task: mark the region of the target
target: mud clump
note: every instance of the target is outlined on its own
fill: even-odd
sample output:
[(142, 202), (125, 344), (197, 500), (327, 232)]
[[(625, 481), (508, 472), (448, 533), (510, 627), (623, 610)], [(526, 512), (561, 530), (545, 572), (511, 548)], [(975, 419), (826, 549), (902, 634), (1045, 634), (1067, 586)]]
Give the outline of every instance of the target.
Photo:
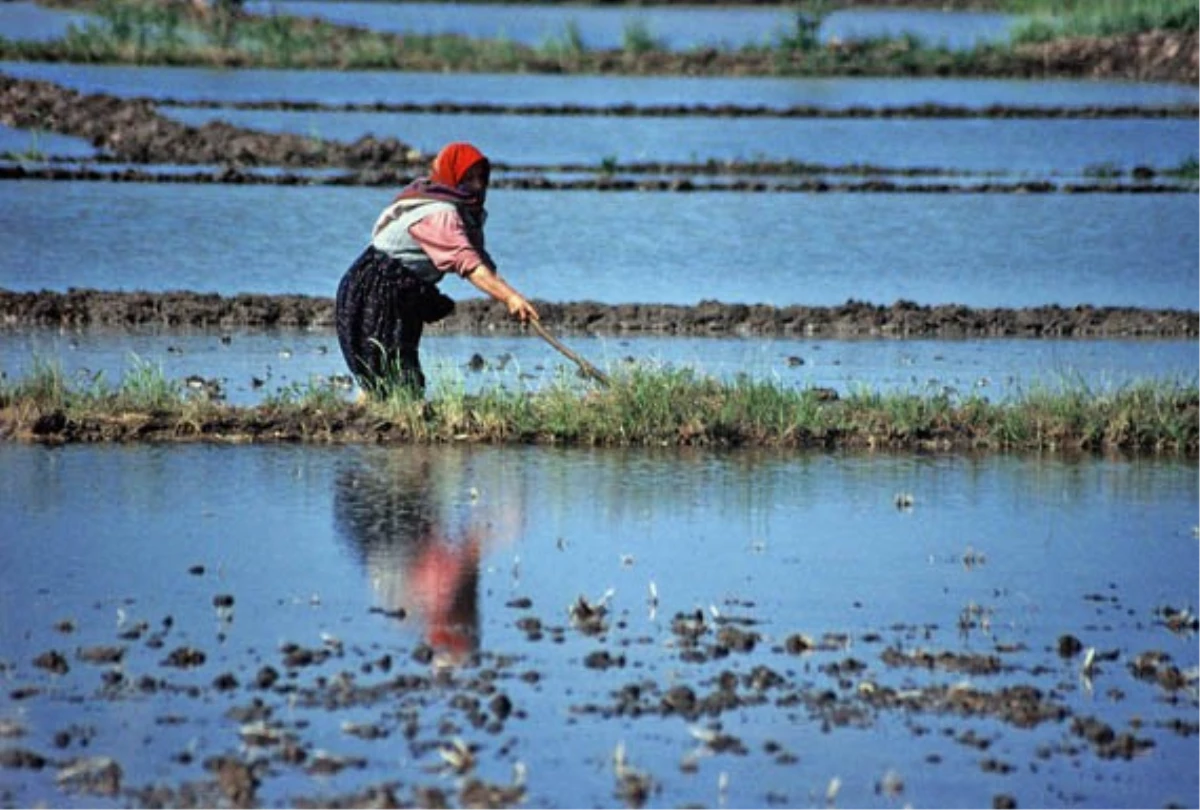
[(1176, 81), (1195, 84), (1200, 77), (1200, 40), (1195, 33), (1153, 31), (1107, 37), (1081, 37), (1017, 46), (1014, 51), (1024, 62), (1031, 76), (1037, 71), (1055, 75), (1069, 75), (1092, 78), (1118, 78), (1146, 81)]

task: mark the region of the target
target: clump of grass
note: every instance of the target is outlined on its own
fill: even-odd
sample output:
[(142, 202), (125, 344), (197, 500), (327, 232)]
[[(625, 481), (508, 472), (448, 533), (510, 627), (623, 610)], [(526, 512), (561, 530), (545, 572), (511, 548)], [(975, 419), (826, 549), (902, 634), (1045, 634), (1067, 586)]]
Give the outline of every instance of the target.
[(168, 380), (160, 366), (146, 361), (135, 355), (132, 359), (132, 368), (125, 374), (110, 403), (110, 407), (120, 410), (140, 412), (160, 412), (178, 408), (185, 398), (183, 386), (177, 381)]
[(6, 379), (0, 389), (0, 406), (9, 407), (18, 404), (40, 410), (48, 410), (65, 406), (67, 402), (70, 386), (60, 363), (40, 357), (34, 357), (29, 373), (22, 378), (15, 380)]
[(1028, 15), (1027, 19), (1012, 31), (1012, 40), (1019, 43), (1042, 42), (1064, 37), (1107, 36), (1155, 30), (1195, 32), (1200, 22), (1200, 7), (1192, 0), (1008, 0), (1008, 9), (1014, 13)]
[(1124, 174), (1121, 168), (1114, 163), (1110, 162), (1089, 165), (1084, 167), (1083, 173), (1085, 177), (1100, 180), (1111, 180), (1119, 178)]
[(553, 56), (577, 57), (583, 55), (588, 50), (583, 38), (581, 29), (577, 21), (570, 18), (564, 25), (562, 37), (550, 37), (543, 42), (540, 48), (541, 53)]
[(622, 47), (624, 51), (635, 56), (647, 53), (666, 49), (664, 42), (653, 35), (647, 23), (643, 20), (634, 18), (628, 21), (623, 28), (622, 37)]
[(1200, 179), (1200, 160), (1195, 156), (1191, 156), (1182, 161), (1175, 167), (1164, 170), (1163, 174), (1187, 180), (1196, 180)]
[(793, 12), (793, 25), (791, 30), (782, 32), (777, 35), (777, 44), (780, 50), (807, 52), (818, 49), (821, 45), (819, 31), (828, 13), (828, 3), (824, 0), (810, 0), (801, 4)]

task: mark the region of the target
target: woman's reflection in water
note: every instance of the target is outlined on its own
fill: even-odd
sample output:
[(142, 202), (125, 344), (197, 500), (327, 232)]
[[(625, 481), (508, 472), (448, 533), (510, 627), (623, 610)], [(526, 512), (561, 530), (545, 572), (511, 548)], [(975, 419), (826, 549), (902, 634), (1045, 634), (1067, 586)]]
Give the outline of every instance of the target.
[[(424, 624), (426, 640), (440, 657), (456, 663), (465, 660), (479, 646), (479, 617), (478, 594), (481, 547), (499, 527), (484, 520), (486, 510), (473, 508), (465, 468), (466, 455), (453, 450), (405, 449), (356, 458), (338, 471), (334, 497), (334, 518), (338, 531), (363, 563), (382, 608), (390, 612), (403, 611)], [(455, 513), (465, 504), (470, 519), (456, 519)]]

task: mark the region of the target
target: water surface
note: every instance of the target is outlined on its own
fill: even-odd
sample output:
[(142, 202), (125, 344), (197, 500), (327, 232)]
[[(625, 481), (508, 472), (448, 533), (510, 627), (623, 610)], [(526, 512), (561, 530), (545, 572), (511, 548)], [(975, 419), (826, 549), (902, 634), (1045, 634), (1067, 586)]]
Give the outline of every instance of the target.
[[(1195, 639), (1170, 634), (1154, 611), (1195, 605), (1195, 462), (1008, 457), (919, 457), (563, 451), (545, 449), (204, 447), (40, 447), (0, 444), (1, 652), (8, 686), (0, 698), (0, 716), (26, 732), (7, 744), (56, 756), (114, 756), (128, 788), (203, 778), (206, 757), (246, 750), (228, 711), (256, 699), (308, 752), (363, 757), (363, 764), (323, 778), (277, 760), (263, 775), (258, 800), (273, 806), (394, 780), (457, 790), (433, 747), (453, 734), (476, 746), (477, 776), (507, 783), (518, 761), (526, 772), (529, 805), (618, 806), (611, 757), (620, 742), (631, 766), (654, 776), (655, 804), (818, 805), (836, 776), (842, 806), (985, 806), (1002, 793), (1025, 805), (1142, 806), (1190, 802), (1199, 787), (1194, 738), (1170, 731), (1170, 721), (1195, 722), (1195, 691), (1168, 694), (1127, 670), (1133, 656), (1157, 648), (1187, 672), (1197, 665)], [(1031, 684), (1078, 717), (1094, 717), (1155, 744), (1134, 760), (1103, 760), (1062, 721), (1021, 730), (993, 719), (932, 712), (873, 712), (864, 728), (827, 726), (808, 708), (775, 703), (784, 694), (829, 691), (851, 700), (863, 681), (906, 690), (934, 683), (992, 690), (1011, 684)], [(453, 698), (462, 687), (394, 694), (342, 708), (313, 707), (280, 689), (252, 686), (262, 666), (283, 669), (281, 685), (305, 692), (319, 683), (367, 686), (430, 670), (410, 655), (424, 642), (436, 645), (445, 659), (463, 642), (486, 656), (451, 677), (474, 680), (483, 669), (518, 710), (496, 734), (472, 727)], [(699, 754), (694, 773), (680, 768), (700, 745), (692, 732), (712, 719), (605, 717), (581, 710), (633, 682), (652, 695), (682, 683), (706, 694), (721, 671), (745, 678), (765, 666), (790, 685), (766, 689), (764, 702), (720, 715), (720, 729), (745, 743), (747, 754)], [(752, 651), (695, 664), (682, 659), (670, 618), (699, 609), (704, 615), (749, 619), (762, 640)], [(995, 654), (1012, 669), (993, 676), (891, 668), (880, 656), (888, 648)], [(109, 806), (127, 802), (58, 792), (55, 766), (5, 773), (11, 798), (20, 805)], [(611, 625), (599, 638), (571, 630), (565, 609), (581, 595), (596, 600), (610, 588)], [(848, 647), (797, 658), (780, 647), (794, 633), (846, 633)], [(1067, 633), (1115, 657), (1082, 679), (1079, 659), (1059, 658), (1056, 640)], [(282, 644), (321, 649), (335, 641), (339, 652), (322, 665), (282, 667)], [(115, 688), (109, 667), (82, 662), (79, 648), (118, 643), (126, 649)], [(179, 646), (204, 651), (207, 660), (189, 671), (159, 663)], [(31, 665), (47, 649), (64, 653), (70, 671), (56, 676)], [(625, 658), (624, 667), (586, 669), (583, 658), (600, 649)], [(534, 641), (516, 623), (528, 616), (563, 630)], [(346, 733), (350, 723), (374, 723), (386, 736), (370, 741)], [(841, 682), (826, 668), (853, 658), (865, 666)], [(890, 771), (903, 783), (899, 798), (876, 791)], [(169, 685), (148, 693), (134, 686), (145, 676)], [(213, 686), (222, 672), (241, 685), (227, 692)], [(896, 493), (912, 495), (912, 509), (896, 509)], [(142, 622), (149, 627), (138, 639), (119, 638)], [(66, 749), (53, 749), (54, 734), (66, 731)], [(1012, 766), (1008, 774), (986, 767), (988, 759)], [(403, 621), (374, 611), (405, 608)], [(213, 607), (218, 595), (233, 597), (231, 608)], [(780, 765), (771, 750), (793, 755)], [(986, 752), (966, 742), (986, 738)]]
[(349, 142), (368, 135), (397, 138), (433, 155), (446, 143), (468, 138), (495, 161), (540, 165), (571, 162), (598, 165), (602, 160), (683, 162), (771, 160), (792, 161), (839, 166), (864, 164), (895, 169), (927, 168), (1021, 176), (1082, 175), (1085, 171), (1108, 167), (1126, 171), (1138, 165), (1172, 170), (1197, 152), (1197, 121), (1170, 119), (1065, 120), (826, 119), (698, 118), (626, 118), (614, 117), (412, 114), (168, 108), (161, 111), (170, 118), (195, 126), (219, 119), (243, 128)]
[[(541, 300), (696, 304), (703, 299), (747, 303), (833, 305), (852, 299), (886, 304), (902, 299), (924, 304), (957, 303), (975, 307), (1061, 305), (1195, 307), (1197, 285), (1198, 199), (1192, 195), (1039, 195), (789, 194), (552, 192), (495, 190), (489, 197), (489, 250), (518, 288)], [(17, 290), (93, 288), (332, 295), (340, 276), (367, 243), (370, 225), (394, 191), (376, 188), (215, 186), (15, 181), (0, 186), (0, 286)], [(454, 298), (474, 293), (466, 283), (449, 278), (443, 285)], [(71, 239), (61, 238), (62, 222), (72, 222)]]
[[(789, 388), (827, 387), (845, 395), (863, 390), (1004, 400), (1041, 389), (1086, 388), (1097, 394), (1152, 379), (1195, 385), (1198, 374), (1194, 340), (976, 340), (744, 338), (690, 338), (563, 335), (570, 346), (600, 368), (615, 374), (635, 363), (647, 368), (686, 368), (730, 382), (742, 374)], [(0, 330), (0, 373), (9, 380), (25, 379), (42, 362), (58, 367), (72, 383), (86, 389), (97, 377), (114, 386), (143, 364), (182, 385), (188, 377), (220, 381), (225, 399), (231, 404), (252, 405), (281, 394), (298, 393), (348, 374), (332, 329), (244, 332), (236, 330), (62, 330), (40, 329)], [(543, 341), (531, 335), (431, 335), (423, 338), (421, 354), (432, 397), (497, 388), (536, 391), (575, 371), (574, 366)], [(485, 368), (472, 371), (471, 360), (478, 355)]]
[[(246, 8), (258, 14), (280, 13), (310, 17), (392, 33), (457, 34), (475, 38), (502, 39), (533, 46), (567, 43), (569, 30), (575, 32), (586, 49), (624, 48), (630, 30), (674, 51), (705, 47), (735, 48), (747, 45), (771, 46), (796, 33), (796, 12), (778, 8), (645, 7), (641, 8), (504, 3), (500, 4), (394, 3), (310, 0), (251, 0)], [(832, 12), (821, 21), (817, 33), (822, 42), (914, 35), (931, 44), (967, 50), (979, 43), (1007, 41), (1009, 29), (1017, 18), (999, 13), (919, 10), (851, 9)]]
[(49, 80), (84, 92), (162, 98), (244, 101), (282, 99), (331, 103), (418, 102), (541, 104), (733, 104), (778, 107), (813, 105), (835, 108), (854, 106), (884, 107), (936, 103), (978, 108), (998, 104), (1028, 106), (1104, 106), (1196, 104), (1196, 88), (1185, 84), (1084, 80), (941, 79), (649, 77), (423, 73), (416, 72), (238, 69), (0, 62), (0, 71), (15, 76)]
[(0, 4), (0, 36), (11, 40), (22, 41), (50, 41), (64, 38), (73, 26), (80, 27), (98, 20), (96, 16), (78, 11), (48, 8), (30, 0), (7, 0)]

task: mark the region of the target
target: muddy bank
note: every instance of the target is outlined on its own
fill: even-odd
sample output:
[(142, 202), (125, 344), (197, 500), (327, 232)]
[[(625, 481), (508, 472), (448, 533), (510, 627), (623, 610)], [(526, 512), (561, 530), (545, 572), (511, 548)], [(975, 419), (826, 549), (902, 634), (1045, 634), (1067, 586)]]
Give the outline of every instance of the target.
[[(601, 334), (726, 335), (777, 335), (835, 337), (883, 337), (961, 338), (968, 337), (1077, 338), (1194, 338), (1200, 335), (1200, 315), (1196, 311), (1105, 307), (972, 308), (960, 305), (924, 306), (902, 301), (885, 306), (851, 300), (839, 306), (787, 306), (729, 304), (709, 301), (692, 306), (657, 304), (603, 304), (591, 302), (535, 302), (547, 326), (568, 332)], [(42, 326), (65, 327), (245, 328), (332, 328), (332, 297), (242, 294), (229, 296), (181, 291), (158, 293), (74, 289), (67, 292), (17, 292), (0, 289), (0, 324), (12, 328)], [(448, 333), (517, 331), (523, 328), (511, 320), (501, 305), (480, 299), (458, 301), (454, 314), (429, 329)]]
[(933, 103), (892, 106), (854, 106), (835, 108), (806, 105), (777, 106), (725, 104), (614, 104), (610, 105), (566, 104), (538, 104), (458, 103), (446, 101), (427, 103), (406, 102), (332, 103), (280, 99), (241, 101), (225, 101), (213, 99), (181, 99), (169, 97), (140, 97), (135, 99), (152, 105), (184, 108), (326, 112), (418, 113), (425, 114), (621, 117), (677, 118), (682, 117), (748, 118), (911, 119), (1058, 119), (1195, 118), (1200, 112), (1198, 105), (1104, 106), (1018, 106), (997, 104), (979, 107)]
[[(599, 174), (589, 178), (563, 180), (536, 173), (496, 178), (489, 186), (494, 189), (550, 191), (659, 192), (687, 193), (698, 192), (827, 194), (832, 193), (921, 194), (1195, 194), (1196, 184), (1190, 180), (1155, 182), (1160, 173), (1151, 167), (1137, 166), (1127, 174), (1129, 178), (1087, 183), (1032, 180), (1009, 182), (917, 182), (886, 179), (841, 180), (809, 179), (784, 179), (770, 180), (693, 178), (687, 175), (649, 178), (638, 178), (646, 169), (633, 166), (630, 176)], [(182, 172), (124, 167), (63, 166), (61, 160), (51, 160), (50, 165), (36, 166), (12, 165), (0, 166), (0, 181), (27, 180), (86, 182), (309, 186), (335, 186), (402, 187), (416, 178), (417, 174), (373, 169), (323, 174), (228, 168)], [(856, 171), (853, 167), (835, 167), (830, 174)], [(699, 175), (713, 174), (702, 168)], [(741, 168), (727, 174), (741, 174)]]
[(289, 134), (263, 133), (241, 129), (222, 122), (211, 122), (200, 127), (187, 126), (159, 115), (153, 104), (145, 100), (130, 100), (106, 94), (86, 94), (48, 82), (0, 76), (0, 123), (16, 128), (52, 132), (84, 138), (116, 159), (132, 163), (231, 164), (251, 166), (316, 167), (331, 166), (355, 168), (377, 166), (426, 168), (424, 158), (409, 145), (396, 139), (365, 136), (350, 144)]

